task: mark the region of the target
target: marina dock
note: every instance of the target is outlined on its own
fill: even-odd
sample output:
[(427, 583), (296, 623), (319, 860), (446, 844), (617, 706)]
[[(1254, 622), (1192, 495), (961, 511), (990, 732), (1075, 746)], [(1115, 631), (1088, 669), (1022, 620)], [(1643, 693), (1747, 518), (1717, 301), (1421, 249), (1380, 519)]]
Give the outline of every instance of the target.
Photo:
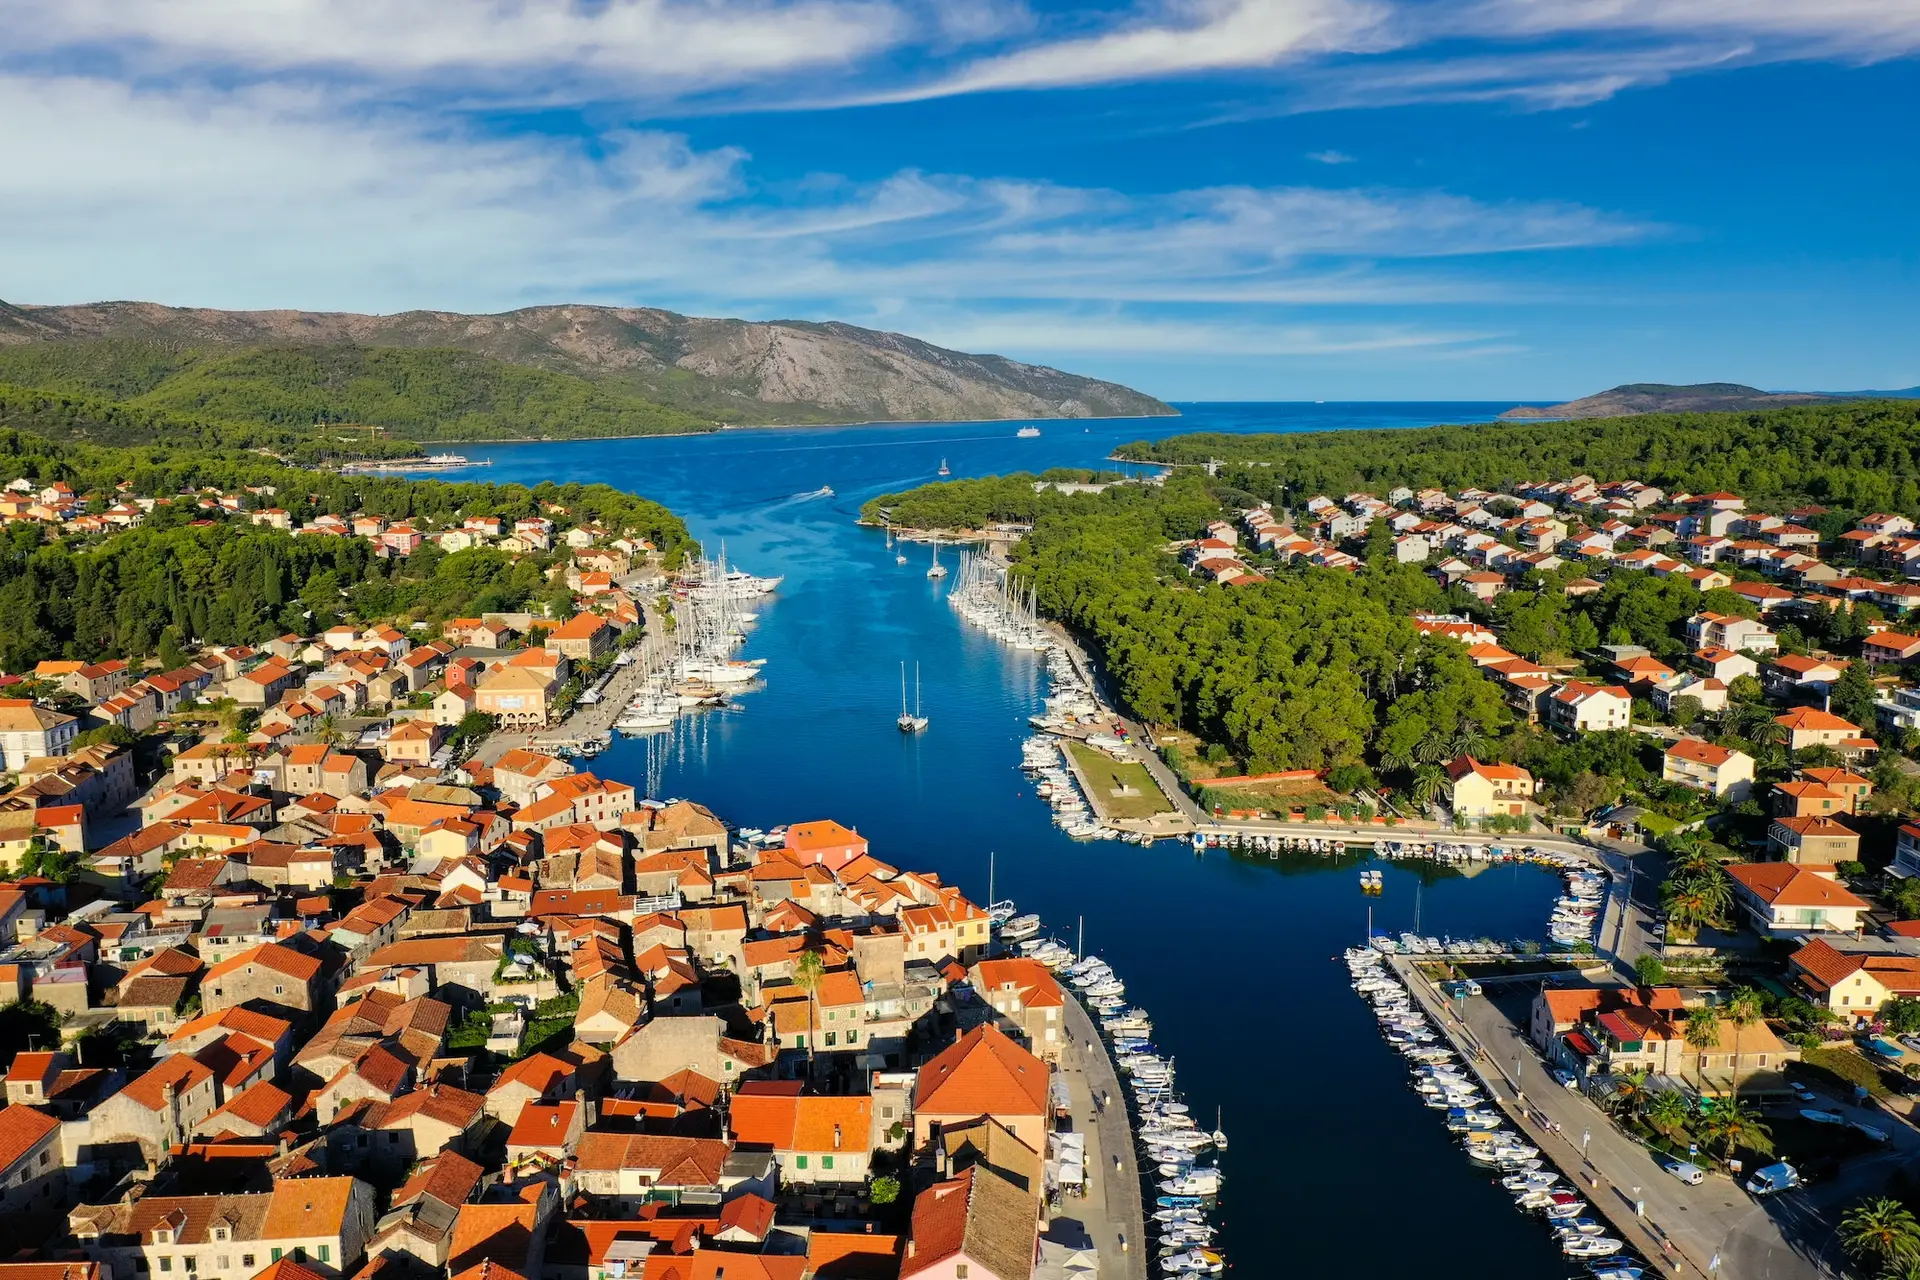
[[(1644, 1257), (1665, 1263), (1670, 1274), (1707, 1276), (1715, 1239), (1688, 1240), (1702, 1229), (1715, 1230), (1714, 1223), (1679, 1217), (1693, 1209), (1681, 1199), (1724, 1199), (1724, 1188), (1690, 1189), (1662, 1170), (1647, 1151), (1618, 1132), (1603, 1116), (1579, 1117), (1569, 1104), (1588, 1105), (1557, 1084), (1524, 1040), (1505, 1023), (1469, 1025), (1434, 988), (1411, 957), (1389, 956), (1386, 962), (1519, 1132), (1569, 1180), (1621, 1239)], [(1672, 1223), (1680, 1241), (1662, 1223)]]

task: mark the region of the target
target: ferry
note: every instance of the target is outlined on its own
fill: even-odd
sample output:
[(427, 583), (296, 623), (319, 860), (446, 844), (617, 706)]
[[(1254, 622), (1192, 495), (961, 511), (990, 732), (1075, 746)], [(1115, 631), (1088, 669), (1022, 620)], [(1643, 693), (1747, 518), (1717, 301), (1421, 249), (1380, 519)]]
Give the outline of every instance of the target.
[(1029, 425), (1021, 428), (1016, 433), (1016, 438), (1037, 438), (1042, 434), (1040, 429), (1036, 426)]

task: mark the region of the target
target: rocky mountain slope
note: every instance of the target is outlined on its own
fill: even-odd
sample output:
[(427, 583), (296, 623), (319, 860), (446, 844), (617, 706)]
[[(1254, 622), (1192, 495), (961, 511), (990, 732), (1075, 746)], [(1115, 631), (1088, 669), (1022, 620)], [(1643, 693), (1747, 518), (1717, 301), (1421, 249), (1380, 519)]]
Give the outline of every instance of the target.
[(1792, 392), (1772, 393), (1739, 384), (1725, 383), (1684, 384), (1625, 384), (1604, 392), (1552, 406), (1520, 406), (1499, 415), (1508, 420), (1600, 418), (1659, 412), (1740, 411), (1773, 408), (1832, 399), (1824, 394)]
[(713, 421), (729, 423), (828, 422), (1164, 415), (1174, 412), (1162, 402), (1119, 385), (995, 356), (953, 352), (907, 336), (834, 323), (693, 318), (657, 309), (567, 305), (534, 307), (492, 316), (419, 311), (388, 316), (290, 311), (231, 311), (167, 307), (141, 301), (60, 306), (0, 304), (0, 346), (101, 340), (173, 351), (305, 347), (453, 349), (575, 377)]

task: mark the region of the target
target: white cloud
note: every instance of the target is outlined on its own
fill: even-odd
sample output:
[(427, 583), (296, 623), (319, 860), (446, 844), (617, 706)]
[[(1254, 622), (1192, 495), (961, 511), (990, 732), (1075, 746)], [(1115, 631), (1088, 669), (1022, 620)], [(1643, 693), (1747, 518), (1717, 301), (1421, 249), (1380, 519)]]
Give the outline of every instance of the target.
[(577, 298), (743, 315), (888, 316), (905, 328), (921, 315), (969, 316), (983, 329), (1036, 306), (1103, 307), (1138, 325), (1146, 312), (1192, 304), (1238, 305), (1275, 334), (1272, 309), (1482, 303), (1504, 295), (1467, 265), (1490, 255), (1614, 245), (1658, 230), (1577, 205), (1542, 202), (1487, 203), (1435, 191), (1225, 187), (1140, 198), (1106, 190), (906, 171), (872, 184), (821, 176), (769, 194), (757, 185), (748, 156), (735, 149), (698, 150), (673, 134), (628, 130), (586, 140), (535, 135), (492, 136), (357, 107), (345, 115), (320, 96), (257, 88), (226, 95), (138, 93), (102, 80), (1, 77), (0, 206), (0, 274), (10, 300), (42, 303), (126, 296), (205, 306), (486, 310)]
[(1354, 163), (1356, 158), (1341, 151), (1330, 149), (1307, 153), (1306, 158), (1317, 163), (1330, 166)]
[[(139, 72), (222, 67), (252, 77), (299, 71), (338, 71), (405, 82), (434, 82), (456, 75), (497, 90), (546, 92), (575, 77), (643, 99), (663, 90), (740, 83), (764, 73), (848, 63), (887, 48), (905, 36), (912, 24), (889, 0), (605, 0), (591, 5), (570, 0), (271, 0), (9, 0), (5, 52), (10, 58), (80, 51), (109, 54)], [(545, 81), (529, 87), (518, 77), (538, 73)]]

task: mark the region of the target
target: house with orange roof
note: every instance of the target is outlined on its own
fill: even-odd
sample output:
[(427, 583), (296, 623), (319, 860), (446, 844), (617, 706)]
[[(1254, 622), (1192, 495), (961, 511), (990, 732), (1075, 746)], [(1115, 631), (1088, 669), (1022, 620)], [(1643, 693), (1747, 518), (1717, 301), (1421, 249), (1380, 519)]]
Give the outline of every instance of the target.
[(914, 1201), (910, 1235), (898, 1274), (901, 1280), (1025, 1280), (1032, 1275), (1039, 1246), (1039, 1215), (1035, 1199), (982, 1163), (965, 1170), (958, 1177), (926, 1188)]
[(729, 1106), (729, 1125), (735, 1144), (744, 1149), (771, 1152), (779, 1166), (782, 1182), (790, 1186), (814, 1186), (824, 1184), (864, 1184), (868, 1174), (872, 1135), (873, 1107), (870, 1095), (824, 1096), (807, 1093), (800, 1081), (754, 1081), (741, 1084)]
[(424, 766), (429, 765), (448, 734), (448, 726), (422, 718), (402, 721), (395, 725), (380, 745), (381, 757), (388, 762)]
[(1831, 767), (1811, 767), (1799, 770), (1801, 777), (1841, 797), (1843, 801), (1842, 811), (1851, 814), (1864, 813), (1866, 802), (1873, 795), (1874, 786), (1870, 779), (1845, 768)]
[(1860, 727), (1841, 717), (1817, 708), (1805, 707), (1774, 718), (1788, 733), (1787, 746), (1794, 752), (1815, 746), (1830, 746), (1845, 756), (1874, 748), (1872, 742), (1864, 738)]
[(971, 1122), (984, 1116), (994, 1119), (1036, 1152), (1044, 1152), (1049, 1123), (1049, 1066), (995, 1027), (986, 1024), (967, 1033), (920, 1069), (914, 1093), (914, 1132), (916, 1146), (928, 1143), (940, 1125)]
[(281, 943), (267, 943), (232, 957), (208, 969), (201, 985), (202, 1005), (210, 1012), (251, 1003), (267, 1005), (272, 1010), (289, 1010), (304, 1014), (316, 1010), (321, 993), (322, 962), (314, 956)]
[(1920, 998), (1920, 955), (1890, 951), (1884, 943), (1868, 940), (1812, 938), (1789, 958), (1790, 976), (1809, 999), (1844, 1017), (1873, 1016), (1890, 1000)]
[(1023, 957), (978, 960), (969, 972), (969, 982), (994, 1013), (998, 1025), (1023, 1039), (1029, 1048), (1044, 1061), (1056, 1063), (1066, 1041), (1064, 995), (1051, 970), (1037, 960)]
[(1517, 765), (1481, 762), (1470, 755), (1462, 755), (1448, 762), (1444, 769), (1449, 786), (1448, 805), (1456, 817), (1481, 818), (1494, 815), (1523, 816), (1536, 790), (1535, 780), (1529, 771)]
[(56, 1214), (64, 1207), (68, 1173), (60, 1148), (61, 1120), (50, 1114), (27, 1105), (11, 1104), (0, 1109), (0, 1208), (12, 1213)]
[(868, 841), (854, 830), (830, 819), (793, 823), (786, 832), (784, 846), (793, 860), (803, 865), (819, 865), (834, 873), (868, 852)]
[(1628, 729), (1631, 723), (1632, 696), (1626, 688), (1616, 685), (1604, 686), (1589, 682), (1571, 681), (1562, 685), (1547, 697), (1545, 703), (1545, 719), (1551, 727), (1569, 734)]
[(1860, 926), (1860, 915), (1871, 906), (1839, 884), (1835, 867), (1770, 862), (1732, 865), (1727, 869), (1734, 886), (1735, 904), (1751, 926), (1764, 936), (1779, 935), (1790, 936), (1823, 932), (1855, 932)]
[(940, 966), (951, 960), (967, 966), (985, 953), (990, 941), (990, 921), (986, 913), (967, 899), (957, 889), (945, 888), (934, 903), (901, 907), (897, 916), (908, 957)]
[(95, 1163), (126, 1165), (126, 1155), (118, 1149), (137, 1148), (142, 1161), (156, 1164), (171, 1147), (185, 1141), (203, 1120), (222, 1103), (214, 1072), (195, 1055), (167, 1056), (96, 1107), (89, 1115), (89, 1140)]
[(275, 1182), (272, 1191), (229, 1195), (130, 1196), (110, 1205), (81, 1206), (70, 1215), (71, 1231), (85, 1255), (121, 1276), (161, 1276), (188, 1252), (202, 1261), (194, 1273), (196, 1280), (342, 1280), (364, 1254), (375, 1225), (373, 1189), (352, 1177), (300, 1177)]
[(1770, 821), (1768, 832), (1769, 852), (1786, 862), (1812, 866), (1830, 866), (1859, 860), (1860, 835), (1829, 816), (1779, 816)]
[(617, 639), (617, 631), (602, 616), (588, 611), (576, 615), (549, 632), (542, 646), (549, 651), (564, 655), (571, 660), (583, 662), (600, 659), (611, 651)]
[(1681, 738), (1670, 744), (1663, 753), (1662, 777), (1666, 781), (1702, 791), (1717, 798), (1727, 798), (1737, 802), (1746, 799), (1752, 789), (1755, 760), (1744, 752), (1719, 746), (1698, 738)]

